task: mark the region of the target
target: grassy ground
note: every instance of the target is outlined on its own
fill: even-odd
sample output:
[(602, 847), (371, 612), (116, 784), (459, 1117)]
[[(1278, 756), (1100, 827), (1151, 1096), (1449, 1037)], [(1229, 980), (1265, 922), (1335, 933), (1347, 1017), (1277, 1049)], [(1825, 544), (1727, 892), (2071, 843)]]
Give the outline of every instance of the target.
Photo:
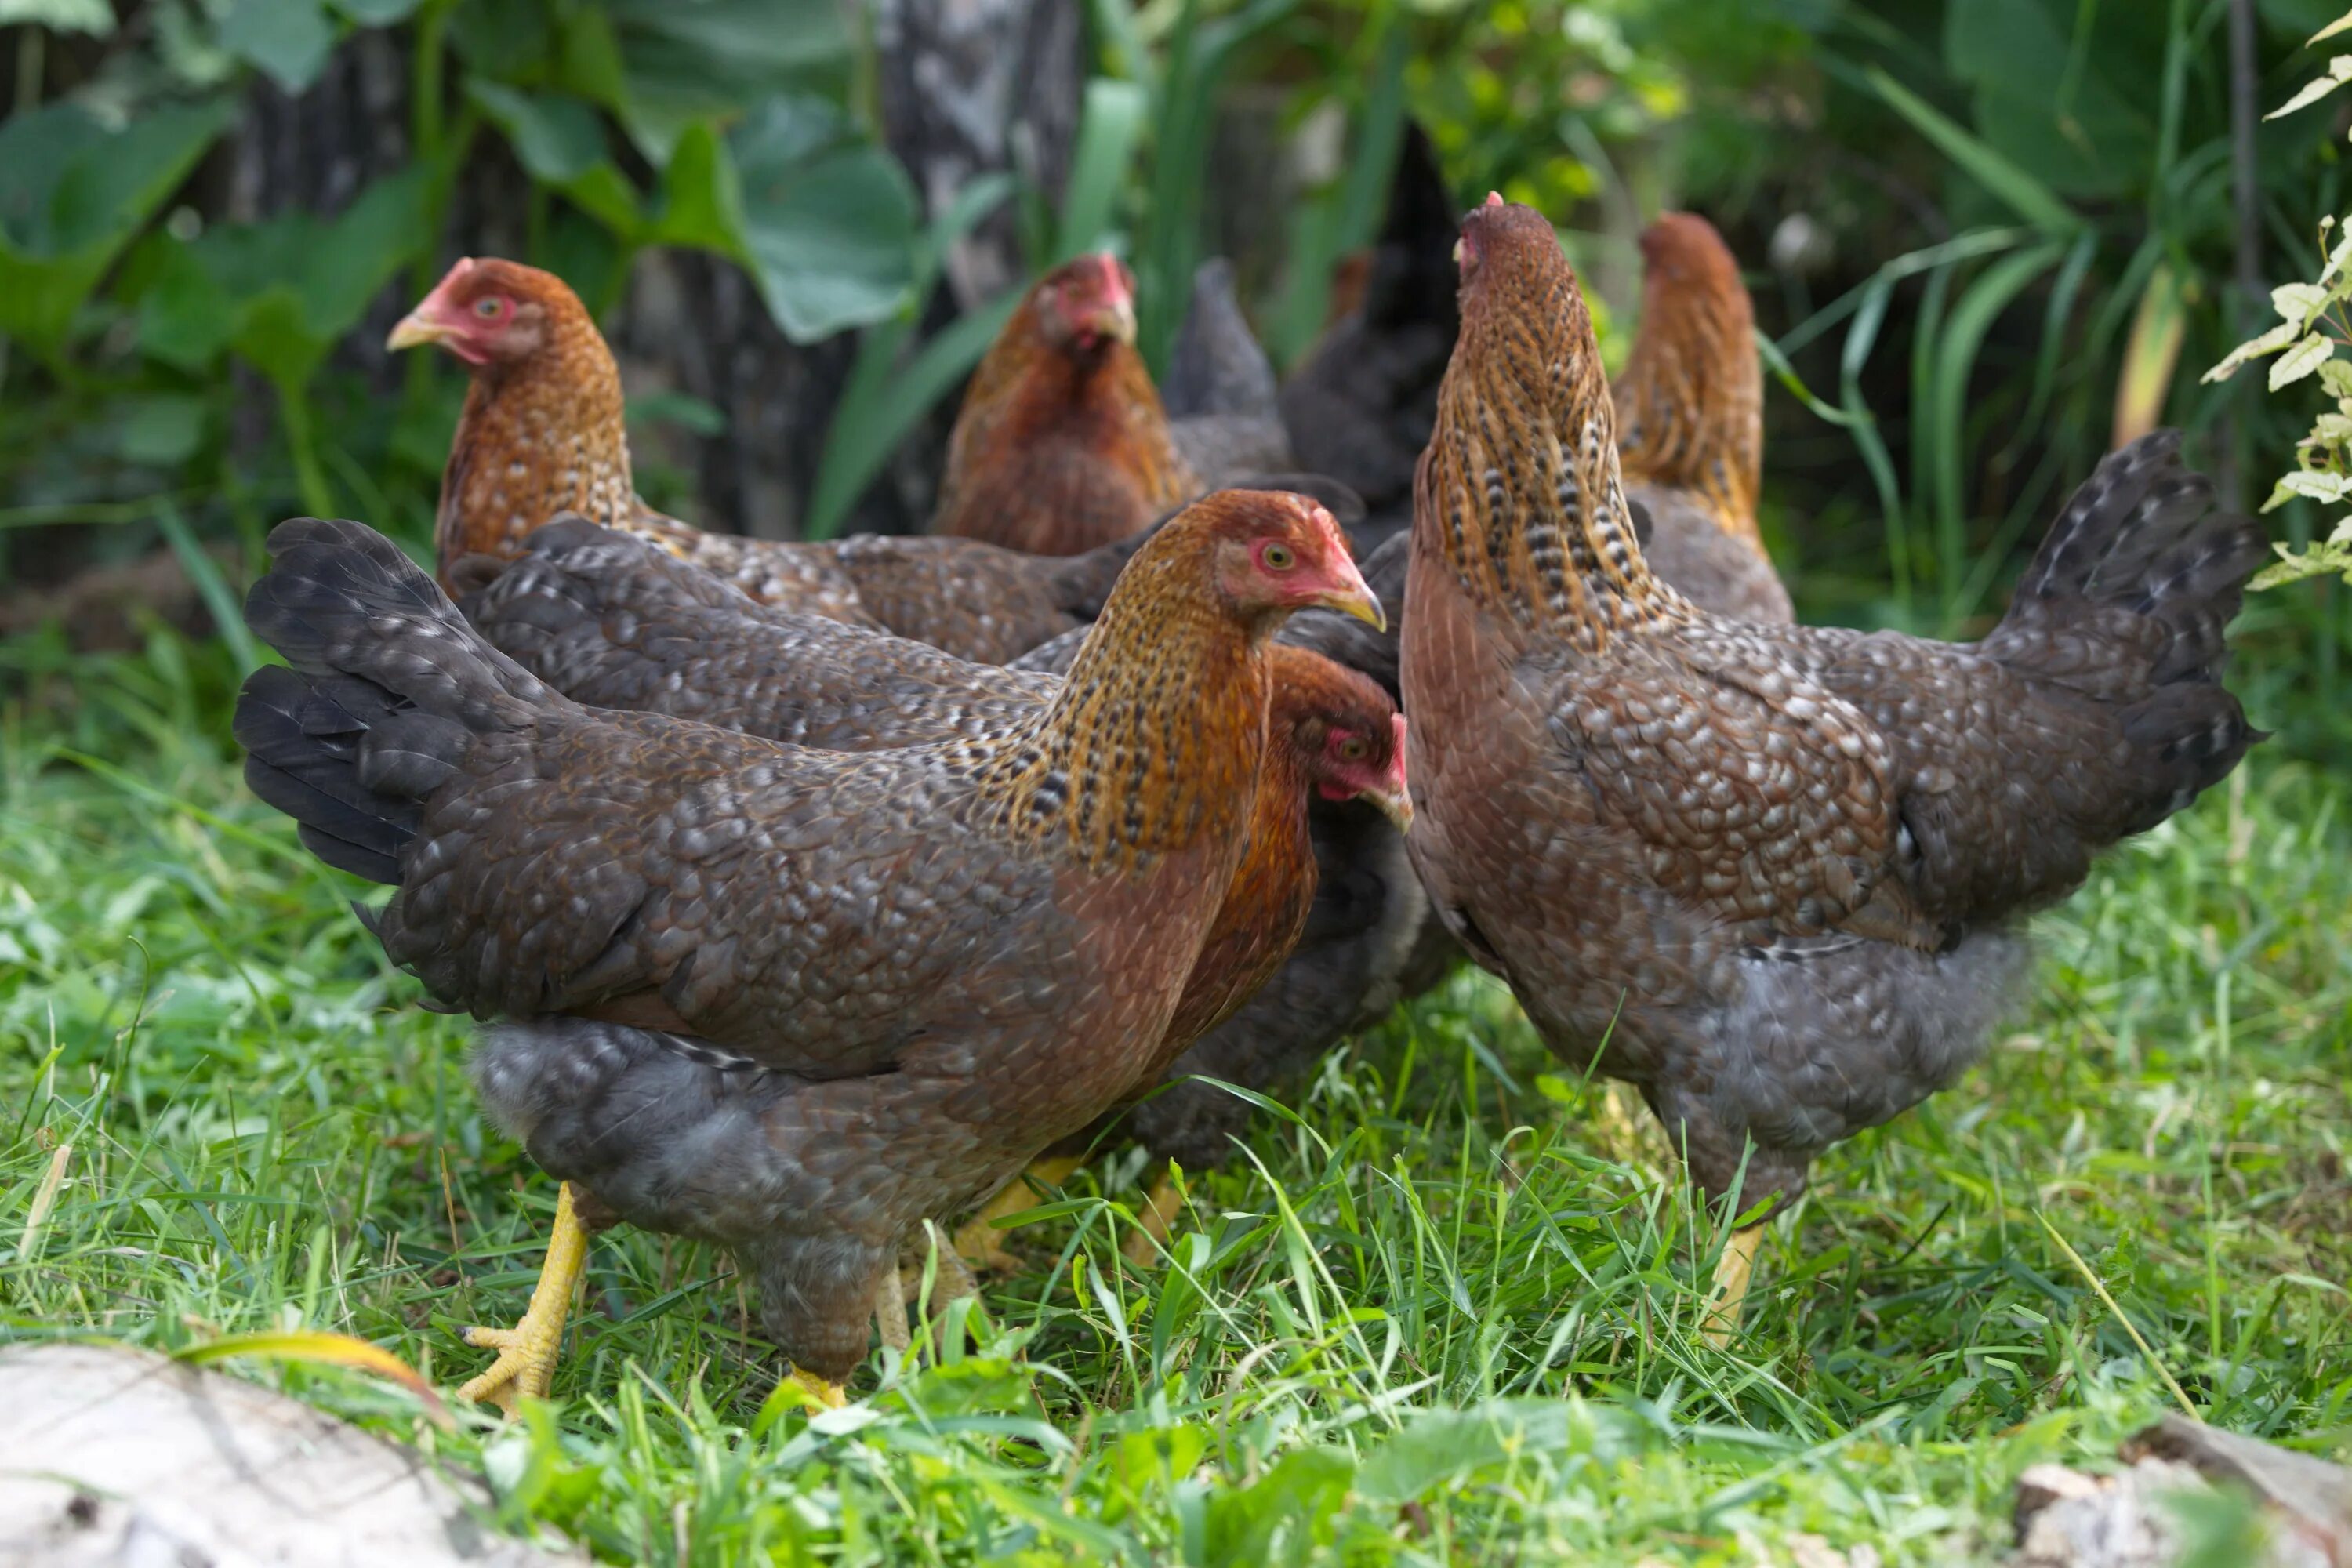
[[(2352, 1444), (2352, 1024), (2347, 786), (2267, 754), (2186, 817), (2125, 850), (2042, 928), (2044, 961), (2014, 1026), (1983, 1066), (1927, 1107), (1828, 1156), (1814, 1197), (1773, 1227), (1744, 1339), (1719, 1352), (1699, 1337), (1692, 1259), (1714, 1240), (1661, 1174), (1655, 1135), (1612, 1132), (1594, 1090), (1547, 1058), (1498, 988), (1465, 975), (1329, 1062), (1294, 1116), (1262, 1115), (1245, 1158), (1193, 1177), (1176, 1270), (1122, 1268), (1117, 1245), (1137, 1173), (1117, 1167), (1014, 1236), (1031, 1268), (990, 1293), (977, 1343), (864, 1374), (865, 1403), (817, 1420), (769, 1396), (772, 1367), (722, 1258), (628, 1233), (596, 1246), (586, 1311), (548, 1408), (510, 1427), (467, 1411), (445, 1432), (397, 1387), (339, 1370), (235, 1363), (493, 1479), (509, 1527), (559, 1526), (611, 1559), (668, 1563), (1796, 1563), (1801, 1531), (1895, 1563), (1991, 1561), (2006, 1547), (2010, 1482), (2037, 1458), (2095, 1459), (2180, 1396), (2213, 1420), (2342, 1456)], [(241, 793), (225, 737), (226, 657), (166, 642), (141, 658), (88, 666), (37, 656), (30, 700), (0, 713), (0, 1100), (14, 1122), (0, 1157), (0, 1335), (112, 1338), (170, 1349), (293, 1324), (358, 1334), (452, 1385), (481, 1363), (455, 1326), (510, 1320), (527, 1295), (553, 1191), (479, 1116), (463, 1079), (464, 1025), (423, 1013), (284, 820)], [(63, 1183), (37, 1226), (37, 1190), (67, 1142)]]

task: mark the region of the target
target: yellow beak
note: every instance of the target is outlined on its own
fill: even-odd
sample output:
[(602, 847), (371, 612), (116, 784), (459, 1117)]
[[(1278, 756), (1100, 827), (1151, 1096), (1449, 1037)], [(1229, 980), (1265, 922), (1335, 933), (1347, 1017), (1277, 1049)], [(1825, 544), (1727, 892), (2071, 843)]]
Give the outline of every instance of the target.
[(397, 322), (386, 341), (387, 350), (395, 352), (445, 342), (454, 335), (452, 329), (436, 315), (429, 312), (429, 307), (422, 305)]

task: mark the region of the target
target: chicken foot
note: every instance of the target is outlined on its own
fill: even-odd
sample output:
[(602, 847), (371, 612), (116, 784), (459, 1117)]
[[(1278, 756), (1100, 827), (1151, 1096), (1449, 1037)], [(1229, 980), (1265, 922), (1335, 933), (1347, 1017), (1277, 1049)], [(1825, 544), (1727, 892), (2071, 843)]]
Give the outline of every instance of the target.
[(1139, 1268), (1155, 1268), (1171, 1236), (1173, 1220), (1184, 1200), (1171, 1175), (1163, 1168), (1148, 1191), (1143, 1209), (1139, 1215), (1139, 1228), (1129, 1235), (1121, 1248), (1128, 1261)]
[(1715, 1270), (1714, 1295), (1701, 1330), (1706, 1339), (1717, 1349), (1725, 1348), (1740, 1330), (1744, 1303), (1765, 1229), (1761, 1222), (1736, 1231), (1727, 1241)]
[(583, 1274), (591, 1232), (579, 1215), (573, 1187), (568, 1181), (560, 1187), (557, 1209), (541, 1274), (523, 1316), (511, 1330), (469, 1325), (462, 1335), (468, 1345), (499, 1351), (494, 1363), (459, 1387), (458, 1398), (493, 1403), (512, 1415), (521, 1397), (547, 1398), (572, 1298)]
[(1033, 1190), (1059, 1187), (1084, 1162), (1073, 1157), (1043, 1157), (1034, 1161), (956, 1232), (952, 1248), (974, 1268), (990, 1272), (1007, 1273), (1018, 1271), (1019, 1259), (1003, 1245), (1003, 1233), (992, 1222), (1037, 1205)]

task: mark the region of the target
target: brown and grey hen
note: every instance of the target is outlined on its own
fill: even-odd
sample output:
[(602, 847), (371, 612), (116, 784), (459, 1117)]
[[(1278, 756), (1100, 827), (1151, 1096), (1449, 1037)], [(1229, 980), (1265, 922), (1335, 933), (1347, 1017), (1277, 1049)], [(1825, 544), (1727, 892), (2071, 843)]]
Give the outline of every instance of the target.
[[(1485, 965), (1506, 978), (1548, 1043), (1577, 1063), (1637, 1085), (1710, 1197), (1733, 1195), (1733, 1211), (1803, 1192), (1812, 1159), (1835, 1140), (1889, 1120), (1950, 1081), (1981, 1052), (2029, 958), (2020, 918), (2076, 888), (2099, 848), (2158, 824), (2230, 771), (2257, 736), (2221, 680), (2227, 625), (2265, 547), (2252, 522), (2218, 511), (2209, 482), (2181, 466), (2176, 435), (2151, 437), (2106, 458), (2058, 517), (1996, 630), (1974, 646), (1851, 630), (1745, 624), (1708, 616), (1652, 574), (1629, 528), (1611, 402), (1576, 278), (1542, 216), (1494, 197), (1463, 221), (1462, 331), (1419, 479), (1402, 657), (1417, 825), (1407, 845), (1441, 916)], [(1753, 1229), (1727, 1249), (1721, 1282), (1736, 1301), (1753, 1258)]]
[(330, 863), (399, 889), (372, 921), (390, 956), (416, 973), (438, 1004), (497, 1019), (475, 1056), (474, 1079), (493, 1115), (567, 1186), (541, 1286), (516, 1331), (478, 1337), (503, 1353), (470, 1393), (543, 1392), (584, 1245), (582, 1207), (732, 1247), (760, 1284), (765, 1323), (802, 1378), (837, 1402), (906, 1227), (992, 1191), (1031, 1155), (1128, 1094), (1161, 1039), (1240, 856), (1265, 738), (1267, 636), (1289, 611), (1318, 602), (1378, 613), (1328, 514), (1296, 497), (1230, 492), (1200, 503), (1139, 552), (1052, 703), (967, 738), (864, 755), (795, 747), (665, 716), (590, 709), (563, 697), (487, 645), (389, 542), (356, 524), (296, 521), (272, 535), (276, 563), (248, 596), (247, 621), (291, 663), (249, 679), (236, 720), (255, 793), (298, 819), (304, 843)]

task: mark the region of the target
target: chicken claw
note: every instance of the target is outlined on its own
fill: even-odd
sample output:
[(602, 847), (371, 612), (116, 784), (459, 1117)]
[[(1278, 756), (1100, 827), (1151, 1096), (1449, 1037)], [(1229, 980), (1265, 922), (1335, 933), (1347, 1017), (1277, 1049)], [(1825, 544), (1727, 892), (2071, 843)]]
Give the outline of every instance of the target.
[(1020, 1265), (1019, 1258), (1003, 1246), (1004, 1232), (992, 1222), (1037, 1206), (1034, 1191), (1058, 1188), (1083, 1163), (1076, 1158), (1050, 1157), (1034, 1160), (1024, 1172), (1003, 1188), (954, 1234), (953, 1250), (978, 1270), (994, 1273), (1016, 1273)]
[(1146, 1268), (1158, 1266), (1161, 1251), (1170, 1238), (1173, 1220), (1184, 1199), (1172, 1179), (1164, 1168), (1150, 1188), (1143, 1209), (1139, 1217), (1139, 1228), (1129, 1234), (1121, 1248), (1129, 1263)]
[(458, 1398), (494, 1403), (511, 1416), (520, 1397), (547, 1398), (572, 1297), (583, 1273), (590, 1233), (578, 1216), (572, 1184), (566, 1183), (560, 1188), (558, 1206), (541, 1275), (521, 1320), (511, 1330), (470, 1325), (462, 1335), (469, 1345), (500, 1352), (492, 1365), (459, 1387)]
[(1715, 1298), (1709, 1307), (1701, 1331), (1709, 1343), (1719, 1350), (1726, 1347), (1739, 1331), (1746, 1296), (1763, 1235), (1763, 1225), (1759, 1223), (1736, 1231), (1726, 1244), (1715, 1272)]
[(796, 1386), (806, 1399), (824, 1409), (843, 1409), (847, 1404), (845, 1383), (835, 1383), (805, 1369), (796, 1367), (783, 1374), (782, 1383)]

